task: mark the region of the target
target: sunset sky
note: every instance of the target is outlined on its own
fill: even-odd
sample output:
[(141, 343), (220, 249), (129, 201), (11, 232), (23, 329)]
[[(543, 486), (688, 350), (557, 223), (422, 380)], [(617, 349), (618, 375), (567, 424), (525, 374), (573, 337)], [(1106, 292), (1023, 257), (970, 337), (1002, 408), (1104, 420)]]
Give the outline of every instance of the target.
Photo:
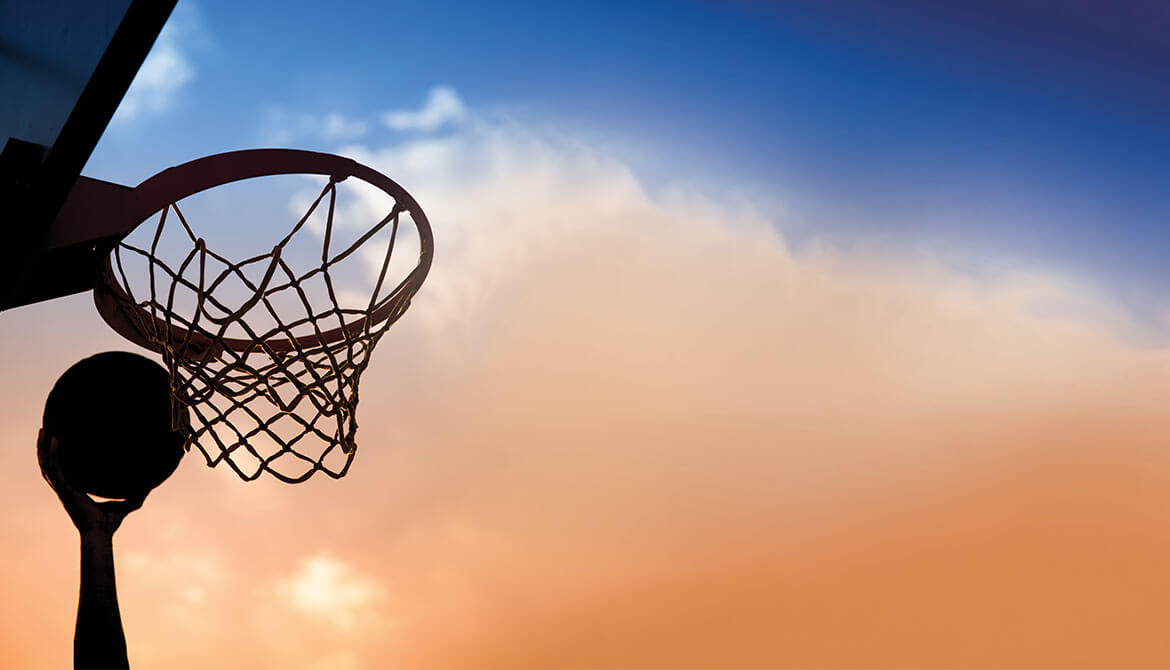
[[(1170, 276), (1163, 261), (1170, 249), (1170, 6), (1155, 2), (750, 2), (453, 4), (180, 2), (83, 173), (127, 185), (202, 154), (275, 145), (344, 154), (388, 174), (416, 197), (435, 229), (435, 267), (408, 313), (384, 338), (362, 383), (357, 456), (349, 476), (290, 486), (266, 478), (249, 484), (191, 454), (116, 534), (118, 588), (131, 663), (140, 668), (1150, 668), (1170, 666), (1170, 415)], [(0, 667), (55, 668), (69, 664), (77, 593), (77, 534), (36, 468), (35, 443), (45, 396), (59, 374), (85, 355), (133, 347), (103, 325), (87, 293), (0, 314), (0, 480), (10, 499), (1, 515)], [(235, 251), (278, 240), (296, 200), (257, 201), (228, 188), (207, 231)]]

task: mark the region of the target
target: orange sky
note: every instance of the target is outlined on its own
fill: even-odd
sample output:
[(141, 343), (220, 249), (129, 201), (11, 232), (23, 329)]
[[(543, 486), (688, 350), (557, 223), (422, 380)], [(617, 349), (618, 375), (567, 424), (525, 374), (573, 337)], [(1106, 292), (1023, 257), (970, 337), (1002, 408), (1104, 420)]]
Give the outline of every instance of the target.
[[(617, 160), (523, 129), (502, 125), (392, 151), (355, 147), (347, 153), (382, 166), (427, 203), (439, 245), (434, 274), (407, 316), (384, 340), (363, 383), (358, 457), (348, 478), (289, 486), (266, 480), (245, 484), (190, 457), (116, 536), (119, 590), (131, 661), (139, 667), (467, 668), (962, 667), (1166, 667), (1170, 651), (1160, 624), (1170, 617), (1170, 454), (1164, 447), (1170, 356), (1132, 345), (1132, 326), (1087, 285), (1037, 272), (961, 272), (943, 255), (885, 248), (871, 241), (818, 240), (793, 252), (760, 207), (682, 191), (648, 192)], [(34, 443), (44, 397), (57, 375), (83, 355), (123, 346), (80, 296), (2, 314), (0, 477), (10, 500), (0, 519), (6, 557), (0, 575), (0, 666), (34, 668), (68, 664), (77, 587), (76, 533), (36, 470)]]

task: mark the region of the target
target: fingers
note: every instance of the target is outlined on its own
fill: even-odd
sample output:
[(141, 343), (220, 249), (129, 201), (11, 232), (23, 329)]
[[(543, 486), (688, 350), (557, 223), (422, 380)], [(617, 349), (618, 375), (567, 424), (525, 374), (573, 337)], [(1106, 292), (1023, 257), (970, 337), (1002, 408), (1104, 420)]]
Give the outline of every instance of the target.
[(92, 500), (83, 492), (75, 488), (65, 477), (59, 461), (60, 444), (57, 438), (48, 433), (42, 428), (38, 436), (38, 459), (43, 477), (54, 491), (77, 528), (82, 531), (92, 526), (99, 511)]
[(120, 523), (121, 519), (142, 505), (134, 506), (127, 501), (119, 500), (114, 501), (104, 501), (99, 503), (95, 503), (95, 507), (108, 519)]
[(37, 446), (37, 453), (38, 463), (43, 477), (52, 487), (53, 483), (50, 474), (51, 465), (50, 464), (50, 450), (49, 441), (43, 428), (38, 431)]
[(38, 434), (38, 443), (37, 448), (38, 462), (43, 477), (52, 488), (59, 493), (68, 487), (59, 465), (57, 458), (59, 447), (57, 438), (50, 435), (42, 428)]
[(57, 438), (48, 433), (42, 428), (38, 435), (37, 454), (42, 476), (55, 492), (79, 531), (85, 532), (91, 529), (103, 529), (107, 532), (111, 533), (117, 530), (125, 516), (138, 509), (143, 505), (148, 492), (123, 500), (97, 503), (84, 492), (74, 487), (64, 475), (58, 458), (60, 446)]
[(118, 501), (109, 501), (95, 504), (96, 509), (100, 512), (103, 527), (111, 534), (117, 531), (127, 515), (141, 507), (146, 497), (144, 494), (134, 498)]
[(123, 503), (125, 511), (124, 513), (127, 514), (142, 507), (147, 496), (147, 493), (142, 493), (144, 494), (126, 499)]
[(56, 437), (50, 436), (47, 441), (46, 458), (46, 467), (43, 467), (43, 473), (47, 470), (47, 474), (50, 482), (54, 489), (60, 493), (66, 493), (71, 495), (80, 494), (72, 485), (65, 476), (61, 466), (59, 458), (60, 450), (60, 444)]

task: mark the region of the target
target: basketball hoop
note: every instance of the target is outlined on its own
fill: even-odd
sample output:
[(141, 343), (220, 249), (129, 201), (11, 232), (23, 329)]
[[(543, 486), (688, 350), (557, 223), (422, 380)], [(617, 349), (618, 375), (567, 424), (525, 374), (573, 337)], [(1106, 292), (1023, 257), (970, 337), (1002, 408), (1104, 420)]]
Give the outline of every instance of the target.
[[(245, 481), (266, 472), (289, 483), (302, 482), (319, 470), (336, 479), (346, 475), (355, 453), (359, 379), (378, 340), (402, 316), (427, 275), (434, 254), (430, 224), (416, 201), (393, 180), (352, 160), (328, 154), (286, 149), (260, 149), (217, 154), (162, 171), (126, 194), (119, 216), (125, 230), (158, 216), (153, 239), (148, 249), (121, 240), (104, 262), (94, 291), (95, 303), (104, 320), (126, 339), (160, 354), (170, 372), (174, 428), (187, 431), (187, 446), (195, 445), (212, 466), (225, 461)], [(269, 252), (234, 262), (212, 248), (190, 228), (178, 202), (199, 192), (241, 180), (289, 174), (323, 175), (329, 179), (307, 211)], [(375, 187), (394, 201), (388, 212), (343, 249), (332, 251), (337, 184), (353, 177)], [(364, 306), (343, 305), (330, 270), (359, 251), (366, 260), (374, 256), (382, 260), (373, 291)], [(302, 234), (311, 216), (324, 213), (320, 258), (309, 267), (294, 269), (282, 254), (296, 235)], [(419, 250), (417, 264), (396, 285), (386, 279), (403, 218), (415, 224)], [(168, 229), (180, 228), (191, 248), (174, 268), (158, 255), (159, 238)], [(136, 285), (125, 265), (131, 261), (147, 264), (148, 286)], [(236, 304), (218, 295), (227, 283), (245, 287), (246, 299)], [(178, 307), (175, 300), (176, 291), (194, 296), (194, 306)], [(283, 313), (276, 303), (281, 299), (298, 304), (297, 314)], [(314, 294), (305, 287), (311, 282), (324, 288)], [(208, 273), (209, 263), (226, 269)], [(178, 419), (189, 408), (190, 423)], [(387, 240), (384, 251), (374, 246)]]

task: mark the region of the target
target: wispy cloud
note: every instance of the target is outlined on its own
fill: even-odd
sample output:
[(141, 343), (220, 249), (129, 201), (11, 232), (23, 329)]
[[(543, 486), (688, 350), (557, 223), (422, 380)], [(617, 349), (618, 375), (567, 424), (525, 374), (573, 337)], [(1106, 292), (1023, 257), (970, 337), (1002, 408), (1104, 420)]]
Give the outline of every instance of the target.
[(278, 596), (294, 610), (307, 616), (328, 622), (341, 631), (350, 631), (358, 621), (370, 619), (370, 609), (380, 602), (383, 592), (376, 580), (361, 574), (339, 559), (326, 555), (314, 555), (302, 559), (294, 573), (277, 581), (275, 589)]
[[(264, 110), (260, 123), (259, 142), (269, 146), (290, 146), (300, 143), (324, 143), (333, 145), (361, 140), (369, 134), (371, 124), (365, 119), (348, 115), (336, 110), (322, 113), (293, 110), (283, 106), (271, 106)], [(381, 115), (381, 121), (385, 126), (398, 131), (433, 131), (448, 125), (456, 124), (470, 117), (469, 112), (454, 89), (447, 86), (437, 86), (431, 89), (422, 108), (415, 110), (396, 110)]]
[(337, 112), (327, 114), (321, 125), (321, 132), (322, 138), (328, 141), (352, 140), (363, 136), (367, 130), (367, 124), (362, 121), (348, 118)]
[(436, 86), (430, 90), (423, 106), (416, 110), (397, 110), (383, 114), (383, 122), (391, 129), (401, 131), (433, 131), (447, 124), (458, 122), (466, 117), (467, 111), (462, 101), (454, 89), (448, 86)]
[(333, 143), (358, 140), (368, 132), (368, 123), (360, 119), (351, 118), (337, 111), (322, 114), (291, 111), (283, 107), (274, 106), (265, 110), (261, 120), (260, 143), (267, 146), (290, 146), (304, 142), (314, 143), (318, 142)]
[(207, 40), (205, 29), (200, 19), (197, 5), (185, 3), (177, 7), (159, 35), (152, 49), (122, 101), (111, 123), (123, 124), (149, 117), (161, 115), (172, 109), (188, 84), (196, 77), (197, 71), (190, 55), (191, 46)]

